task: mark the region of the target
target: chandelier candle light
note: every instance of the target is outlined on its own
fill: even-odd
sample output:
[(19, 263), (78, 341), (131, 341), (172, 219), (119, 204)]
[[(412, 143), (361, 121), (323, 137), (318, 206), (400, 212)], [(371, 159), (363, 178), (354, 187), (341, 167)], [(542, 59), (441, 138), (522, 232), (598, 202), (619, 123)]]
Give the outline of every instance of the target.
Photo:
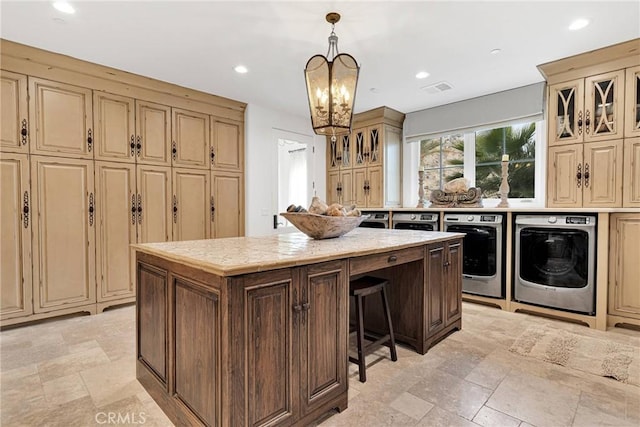
[(344, 53), (340, 54), (338, 50), (338, 38), (334, 31), (335, 24), (340, 20), (340, 14), (332, 12), (326, 15), (326, 21), (332, 24), (332, 30), (328, 39), (329, 45), (326, 57), (319, 54), (309, 58), (305, 68), (305, 76), (312, 126), (316, 134), (330, 136), (334, 142), (337, 135), (350, 133), (359, 69), (356, 60), (350, 55)]
[(499, 189), (501, 200), (497, 207), (509, 207), (508, 196), (510, 189), (508, 182), (508, 171), (509, 155), (505, 154), (502, 157), (501, 167), (502, 165), (502, 180)]

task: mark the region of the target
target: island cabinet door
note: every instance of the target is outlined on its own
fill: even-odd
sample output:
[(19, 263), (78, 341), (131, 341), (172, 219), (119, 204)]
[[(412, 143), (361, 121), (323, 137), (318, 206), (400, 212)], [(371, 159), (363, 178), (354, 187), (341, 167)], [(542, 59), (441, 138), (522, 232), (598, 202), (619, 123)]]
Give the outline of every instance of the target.
[(428, 284), (426, 305), (427, 307), (427, 336), (430, 336), (444, 328), (445, 324), (445, 309), (444, 305), (445, 297), (445, 293), (444, 286), (446, 282), (446, 278), (444, 272), (444, 266), (446, 259), (445, 247), (443, 243), (433, 244), (428, 246), (427, 251), (426, 275)]
[(445, 327), (449, 325), (461, 318), (461, 305), (463, 256), (461, 240), (448, 242), (446, 245), (446, 260), (444, 264), (444, 274), (446, 286), (445, 291)]
[(294, 269), (285, 269), (263, 273), (250, 274), (230, 282), (231, 305), (243, 308), (232, 313), (232, 331), (231, 372), (242, 373), (242, 378), (235, 376), (230, 384), (231, 396), (223, 397), (223, 408), (229, 408), (227, 415), (223, 415), (223, 419), (230, 418), (229, 426), (256, 426), (288, 425), (293, 423), (299, 411), (299, 388), (295, 374), (298, 364), (294, 359), (294, 305), (299, 304), (294, 298), (299, 298), (294, 293)]
[(305, 416), (334, 398), (346, 393), (348, 384), (347, 349), (348, 335), (347, 326), (348, 278), (346, 272), (346, 263), (342, 261), (335, 261), (301, 268), (299, 292), (294, 291), (294, 311), (298, 317), (300, 358), (300, 380), (301, 416)]

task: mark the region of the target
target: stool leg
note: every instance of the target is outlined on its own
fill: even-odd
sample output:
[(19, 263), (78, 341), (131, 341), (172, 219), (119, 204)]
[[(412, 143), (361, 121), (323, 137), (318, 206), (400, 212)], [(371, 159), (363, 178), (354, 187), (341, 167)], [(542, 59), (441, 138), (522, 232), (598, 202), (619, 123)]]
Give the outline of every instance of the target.
[(360, 294), (356, 298), (356, 317), (357, 339), (358, 367), (359, 365), (359, 378), (360, 382), (366, 382), (366, 369), (364, 347), (364, 334), (363, 311), (363, 298)]
[(395, 342), (394, 334), (391, 320), (390, 313), (386, 291), (386, 285), (382, 289), (382, 299), (384, 310), (385, 319), (387, 323), (389, 332), (389, 344), (391, 355), (391, 361), (397, 361), (397, 356)]

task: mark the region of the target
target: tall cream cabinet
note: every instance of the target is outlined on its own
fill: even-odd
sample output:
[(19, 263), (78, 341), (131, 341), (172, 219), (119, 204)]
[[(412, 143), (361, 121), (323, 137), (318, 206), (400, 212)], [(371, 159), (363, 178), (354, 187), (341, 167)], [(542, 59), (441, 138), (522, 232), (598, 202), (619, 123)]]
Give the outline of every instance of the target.
[(401, 130), (405, 115), (387, 107), (381, 107), (376, 109), (354, 115), (351, 134), (338, 137), (333, 141), (327, 137), (327, 198), (329, 203), (354, 204), (361, 208), (401, 206), (401, 143)]
[(630, 41), (541, 65), (539, 69), (549, 83), (547, 108), (548, 138), (547, 206), (555, 208), (594, 207), (608, 208), (640, 206), (640, 202), (626, 188), (633, 184), (637, 162), (626, 160), (633, 155), (634, 146), (625, 139), (640, 135), (640, 90), (639, 86), (640, 58), (637, 53), (640, 49), (640, 38)]
[(135, 273), (131, 244), (184, 239), (197, 239), (240, 236), (244, 234), (244, 116), (245, 104), (3, 40), (0, 40), (2, 97), (0, 155), (2, 179), (1, 206), (2, 245), (0, 272), (0, 320), (2, 326), (81, 311), (94, 313), (110, 306), (135, 301)]
[(640, 251), (638, 243), (640, 239), (640, 213), (617, 213), (611, 215), (610, 224), (609, 279), (609, 324), (628, 323), (640, 326), (640, 286), (638, 286), (638, 277), (640, 277)]
[(31, 195), (29, 183), (29, 163), (27, 154), (8, 153), (0, 152), (0, 233), (2, 237), (0, 241), (0, 320), (27, 316), (33, 313), (32, 298), (32, 267), (31, 232), (32, 228)]

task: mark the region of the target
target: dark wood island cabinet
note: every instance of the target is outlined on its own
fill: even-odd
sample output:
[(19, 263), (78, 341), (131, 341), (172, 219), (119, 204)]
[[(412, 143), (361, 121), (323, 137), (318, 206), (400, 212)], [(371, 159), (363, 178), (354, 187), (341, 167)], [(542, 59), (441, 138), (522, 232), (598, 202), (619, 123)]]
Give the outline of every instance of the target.
[[(277, 235), (260, 238), (236, 238), (137, 245), (137, 378), (176, 425), (241, 426), (307, 425), (331, 409), (344, 410), (347, 406), (348, 374), (348, 285), (350, 277), (365, 274), (388, 278), (391, 282), (389, 296), (396, 337), (423, 354), (437, 341), (461, 326), (462, 234), (397, 230), (358, 229), (340, 238), (317, 241), (298, 233)], [(382, 311), (373, 303), (367, 304), (366, 321), (374, 330), (382, 319)]]

